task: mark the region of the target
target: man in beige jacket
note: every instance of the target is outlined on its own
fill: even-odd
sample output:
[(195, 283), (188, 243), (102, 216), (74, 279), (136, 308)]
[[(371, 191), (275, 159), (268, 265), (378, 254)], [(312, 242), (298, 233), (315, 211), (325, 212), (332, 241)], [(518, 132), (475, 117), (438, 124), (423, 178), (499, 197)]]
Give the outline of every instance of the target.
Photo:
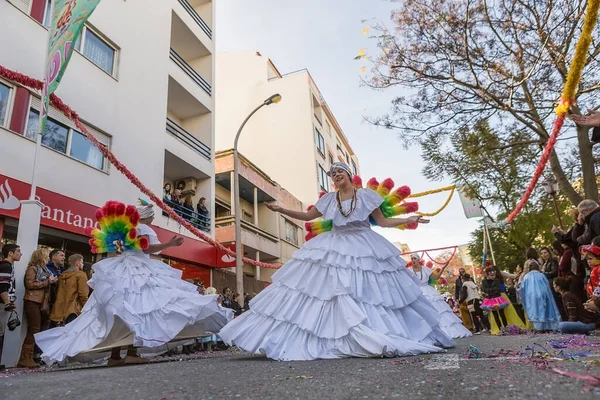
[(68, 262), (69, 268), (60, 275), (58, 282), (57, 296), (50, 315), (50, 320), (59, 325), (62, 325), (70, 322), (78, 316), (88, 299), (89, 291), (89, 287), (87, 283), (87, 276), (83, 269), (83, 256), (79, 254), (74, 254), (69, 257)]

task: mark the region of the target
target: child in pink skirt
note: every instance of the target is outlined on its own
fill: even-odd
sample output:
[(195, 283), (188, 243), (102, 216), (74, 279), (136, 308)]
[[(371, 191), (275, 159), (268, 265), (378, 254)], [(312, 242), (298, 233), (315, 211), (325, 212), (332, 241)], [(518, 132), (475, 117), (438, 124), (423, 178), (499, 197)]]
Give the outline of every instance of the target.
[(492, 313), (493, 316), (498, 327), (502, 330), (508, 325), (504, 310), (510, 303), (501, 295), (502, 293), (500, 282), (496, 277), (496, 270), (492, 267), (485, 268), (485, 278), (482, 282), (481, 287), (482, 294), (485, 299), (481, 305), (481, 308)]

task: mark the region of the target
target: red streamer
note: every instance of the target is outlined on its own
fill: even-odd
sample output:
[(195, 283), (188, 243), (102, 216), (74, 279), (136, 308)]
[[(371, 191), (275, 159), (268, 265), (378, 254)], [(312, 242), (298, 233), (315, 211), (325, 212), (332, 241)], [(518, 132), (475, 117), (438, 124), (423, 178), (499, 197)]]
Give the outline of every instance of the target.
[[(157, 196), (136, 177), (125, 165), (120, 162), (108, 148), (104, 146), (91, 134), (88, 131), (78, 118), (78, 114), (67, 105), (57, 96), (52, 94), (50, 98), (51, 104), (73, 122), (78, 129), (86, 136), (88, 140), (94, 144), (116, 169), (128, 178), (130, 182), (134, 185), (162, 210), (193, 234), (199, 238), (215, 247), (219, 250), (233, 257), (237, 256), (234, 252), (209, 236), (203, 233), (198, 229), (180, 216)], [(43, 83), (40, 81), (23, 74), (8, 69), (0, 65), (0, 76), (8, 80), (22, 85), (38, 91), (42, 90)], [(277, 269), (281, 267), (281, 264), (273, 264), (261, 262), (243, 256), (243, 261), (255, 266), (271, 269)]]
[(400, 254), (403, 255), (408, 255), (418, 253), (422, 253), (421, 259), (425, 253), (431, 251), (435, 251), (444, 250), (453, 249), (454, 251), (455, 252), (458, 246), (449, 246), (447, 247), (435, 248), (431, 249), (414, 251), (406, 252)]
[(454, 257), (456, 253), (457, 249), (457, 245), (453, 250), (452, 253), (448, 259), (448, 260), (441, 262), (436, 261), (435, 259), (428, 254), (428, 251), (424, 251), (424, 254), (434, 263), (438, 265), (444, 265), (449, 264)]
[(559, 115), (555, 121), (552, 133), (544, 149), (541, 159), (537, 166), (530, 184), (515, 208), (507, 218), (508, 223), (512, 222), (526, 204), (530, 197), (536, 185), (544, 170), (548, 160), (556, 142), (561, 129), (564, 124), (567, 115)]

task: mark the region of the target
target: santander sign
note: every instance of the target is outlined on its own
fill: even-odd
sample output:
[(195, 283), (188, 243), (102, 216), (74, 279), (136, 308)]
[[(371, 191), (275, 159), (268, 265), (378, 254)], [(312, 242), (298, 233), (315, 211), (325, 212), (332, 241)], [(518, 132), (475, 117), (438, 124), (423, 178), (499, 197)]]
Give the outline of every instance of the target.
[[(78, 234), (85, 235), (85, 228), (96, 226), (95, 213), (98, 207), (41, 188), (37, 188), (37, 199), (44, 205), (41, 213), (42, 225), (43, 225)], [(19, 219), (20, 209), (20, 201), (28, 199), (30, 190), (30, 185), (26, 183), (0, 174), (0, 215)]]

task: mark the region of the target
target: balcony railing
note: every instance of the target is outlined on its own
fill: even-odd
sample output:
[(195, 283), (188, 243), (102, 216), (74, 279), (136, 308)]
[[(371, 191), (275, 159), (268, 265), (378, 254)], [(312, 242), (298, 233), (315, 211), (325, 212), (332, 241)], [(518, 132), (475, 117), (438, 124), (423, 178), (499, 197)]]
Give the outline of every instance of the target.
[[(256, 234), (273, 242), (278, 242), (279, 238), (274, 234), (253, 224), (242, 219), (241, 221), (241, 225), (243, 229), (249, 232)], [(215, 219), (215, 227), (218, 228), (230, 226), (235, 224), (235, 216), (230, 216), (228, 217), (219, 217)]]
[[(163, 198), (163, 201), (170, 207), (179, 215), (186, 220), (199, 229), (210, 233), (211, 223), (211, 218), (207, 215), (202, 215), (180, 203), (174, 202), (167, 198)], [(169, 215), (163, 211), (163, 212), (164, 217)]]
[(212, 40), (212, 31), (206, 23), (200, 16), (187, 0), (179, 0), (179, 2), (192, 18), (200, 27), (206, 34), (208, 38)]
[(187, 131), (182, 127), (169, 118), (167, 118), (166, 127), (166, 131), (174, 136), (183, 142), (193, 150), (204, 157), (208, 160), (211, 160), (211, 148), (205, 144), (193, 135)]
[(212, 88), (210, 84), (194, 69), (189, 65), (172, 47), (170, 50), (170, 59), (180, 68), (200, 87), (210, 96), (212, 95)]

